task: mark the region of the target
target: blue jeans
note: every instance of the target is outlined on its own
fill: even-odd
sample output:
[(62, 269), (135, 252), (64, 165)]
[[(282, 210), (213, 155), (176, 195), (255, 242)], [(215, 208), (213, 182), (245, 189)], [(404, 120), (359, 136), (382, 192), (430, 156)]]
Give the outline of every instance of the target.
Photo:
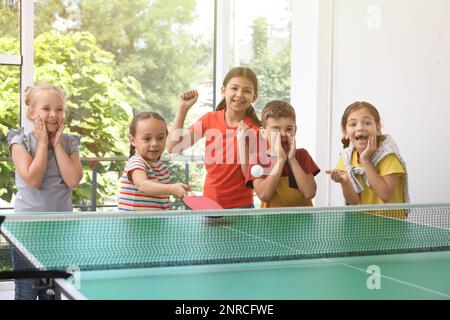
[[(40, 289), (36, 288), (36, 285), (42, 288), (43, 282), (41, 279), (15, 279), (15, 300), (36, 300), (37, 297), (40, 300), (48, 300), (48, 296), (45, 289)], [(25, 269), (29, 268), (29, 264), (24, 260), (16, 250), (12, 249), (13, 270), (18, 270)], [(61, 297), (61, 292), (58, 290), (56, 290), (55, 299), (60, 301)]]

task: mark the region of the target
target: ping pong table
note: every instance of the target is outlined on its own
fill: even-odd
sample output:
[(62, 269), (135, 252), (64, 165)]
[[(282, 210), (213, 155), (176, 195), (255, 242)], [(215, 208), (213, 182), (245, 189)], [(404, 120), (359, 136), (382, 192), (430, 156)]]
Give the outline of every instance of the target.
[[(328, 208), (298, 208), (230, 210), (215, 212), (172, 211), (168, 212), (126, 213), (16, 214), (7, 216), (1, 228), (2, 234), (33, 268), (40, 270), (71, 270), (73, 278), (54, 280), (65, 296), (71, 299), (222, 299), (409, 299), (450, 299), (450, 205), (395, 205)], [(393, 213), (409, 214), (407, 219), (397, 219)]]

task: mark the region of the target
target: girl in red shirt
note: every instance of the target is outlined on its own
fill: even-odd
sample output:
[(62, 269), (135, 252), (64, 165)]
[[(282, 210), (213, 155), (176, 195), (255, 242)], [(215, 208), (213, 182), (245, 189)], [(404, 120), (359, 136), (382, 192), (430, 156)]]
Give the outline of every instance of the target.
[(173, 153), (180, 152), (192, 146), (201, 138), (206, 137), (206, 144), (204, 161), (207, 173), (204, 185), (203, 195), (215, 201), (225, 208), (253, 208), (253, 191), (245, 186), (245, 166), (241, 166), (246, 161), (238, 151), (237, 133), (243, 127), (248, 131), (253, 131), (256, 138), (260, 122), (252, 105), (258, 97), (258, 84), (256, 76), (251, 69), (244, 67), (237, 67), (230, 70), (225, 77), (221, 88), (222, 100), (218, 105), (215, 111), (207, 113), (194, 123), (185, 134), (181, 133), (188, 111), (197, 100), (199, 93), (195, 90), (179, 94), (179, 105), (169, 137), (168, 146), (168, 152)]

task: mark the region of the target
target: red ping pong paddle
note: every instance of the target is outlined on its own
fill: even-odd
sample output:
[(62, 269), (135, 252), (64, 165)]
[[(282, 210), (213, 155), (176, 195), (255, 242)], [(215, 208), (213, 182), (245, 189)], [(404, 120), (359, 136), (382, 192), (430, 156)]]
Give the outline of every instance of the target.
[(190, 209), (193, 210), (221, 210), (224, 208), (223, 207), (213, 200), (207, 197), (203, 196), (184, 196), (183, 199), (184, 204)]

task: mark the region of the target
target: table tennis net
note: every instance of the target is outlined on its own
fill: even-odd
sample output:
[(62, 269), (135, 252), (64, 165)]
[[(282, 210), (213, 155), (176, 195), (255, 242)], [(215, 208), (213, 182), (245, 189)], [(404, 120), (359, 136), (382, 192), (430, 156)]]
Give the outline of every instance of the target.
[[(267, 261), (390, 254), (437, 251), (448, 251), (450, 247), (450, 208), (443, 206), (438, 207), (385, 206), (379, 207), (310, 208), (306, 209), (295, 208), (264, 210), (224, 210), (216, 212), (110, 213), (86, 213), (19, 215), (8, 216), (2, 226), (2, 233), (17, 251), (33, 264), (33, 268), (66, 270), (72, 268), (83, 270), (97, 270), (127, 268), (140, 268)], [(210, 217), (219, 214), (223, 217)]]

